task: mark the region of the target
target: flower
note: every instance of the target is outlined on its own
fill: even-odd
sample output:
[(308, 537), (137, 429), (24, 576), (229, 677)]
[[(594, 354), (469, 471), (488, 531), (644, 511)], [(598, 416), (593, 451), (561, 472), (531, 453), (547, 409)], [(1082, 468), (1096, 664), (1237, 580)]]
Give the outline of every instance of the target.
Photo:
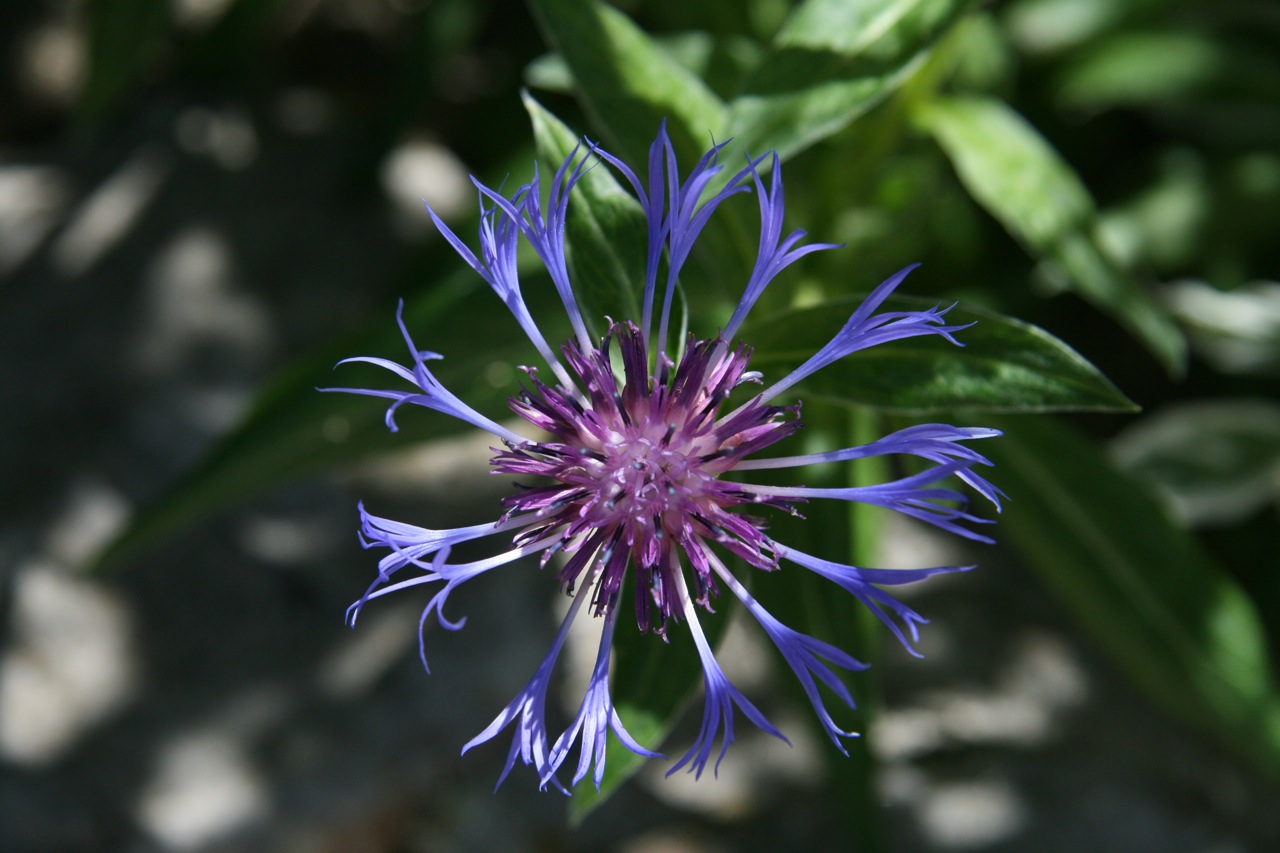
[[(783, 187), (777, 154), (766, 184), (757, 157), (712, 192), (721, 144), (712, 148), (682, 181), (664, 125), (650, 149), (647, 185), (622, 161), (590, 143), (582, 157), (576, 148), (554, 174), (545, 203), (539, 174), (509, 197), (476, 181), (483, 207), (477, 254), (427, 207), (439, 232), (505, 303), (551, 373), (549, 382), (532, 366), (509, 406), (528, 426), (519, 433), (480, 414), (442, 386), (427, 364), (441, 355), (417, 349), (399, 311), (396, 317), (412, 358), (408, 366), (373, 357), (349, 358), (386, 368), (407, 382), (411, 390), (331, 389), (391, 399), (385, 422), (394, 431), (398, 407), (408, 403), (434, 409), (489, 432), (501, 442), (490, 462), (494, 472), (533, 480), (503, 500), (505, 511), (496, 521), (441, 531), (376, 517), (360, 506), (362, 542), (385, 550), (375, 581), (347, 613), (351, 623), (372, 598), (420, 585), (439, 584), (424, 608), (421, 629), (432, 614), (450, 631), (464, 627), (444, 614), (449, 594), (472, 578), (536, 553), (544, 569), (557, 554), (556, 580), (572, 601), (551, 649), (527, 685), (462, 752), (515, 727), (500, 785), (519, 757), (547, 785), (566, 790), (556, 775), (576, 744), (580, 752), (571, 785), (589, 774), (601, 785), (609, 732), (637, 755), (659, 757), (630, 736), (611, 699), (609, 661), (625, 598), (631, 597), (637, 629), (667, 639), (681, 623), (696, 647), (704, 674), (705, 702), (699, 737), (670, 772), (686, 767), (700, 777), (719, 738), (718, 764), (732, 740), (735, 708), (764, 731), (786, 740), (721, 670), (698, 617), (725, 588), (743, 603), (795, 673), (830, 739), (844, 753), (843, 739), (856, 736), (836, 723), (819, 691), (819, 681), (850, 709), (854, 700), (834, 669), (860, 670), (864, 665), (839, 648), (779, 623), (752, 595), (725, 557), (768, 573), (789, 564), (828, 579), (869, 608), (910, 649), (924, 618), (880, 589), (970, 567), (880, 571), (833, 562), (776, 542), (755, 512), (770, 509), (796, 514), (796, 504), (815, 499), (858, 501), (892, 509), (972, 540), (991, 541), (965, 525), (985, 522), (966, 512), (964, 495), (938, 484), (954, 474), (999, 508), (1000, 492), (974, 469), (990, 462), (961, 442), (999, 435), (996, 430), (929, 424), (904, 429), (866, 445), (798, 456), (759, 456), (801, 427), (800, 405), (773, 402), (803, 379), (851, 353), (903, 338), (934, 334), (958, 345), (943, 310), (879, 311), (912, 266), (891, 276), (865, 299), (832, 340), (794, 371), (770, 385), (748, 366), (752, 350), (732, 340), (761, 293), (781, 270), (811, 252), (839, 247), (803, 241), (803, 230), (782, 237)], [(602, 339), (590, 336), (567, 271), (564, 236), (567, 206), (573, 185), (602, 161), (614, 167), (633, 189), (647, 218), (647, 266), (641, 322), (610, 320)], [(667, 335), (676, 280), (702, 228), (722, 201), (740, 192), (755, 192), (762, 221), (758, 256), (736, 310), (717, 337), (687, 340), (673, 359)], [(920, 473), (876, 486), (833, 488), (756, 485), (737, 476), (755, 470), (806, 466), (890, 454), (913, 455), (932, 464)], [(570, 726), (554, 738), (547, 721), (547, 688), (570, 627), (584, 607), (603, 622), (598, 655), (581, 705)], [(574, 335), (555, 353), (547, 343), (522, 299), (515, 256), (521, 236), (537, 251), (567, 312)], [(450, 562), (452, 546), (484, 536), (507, 542), (506, 549), (479, 561)], [(665, 253), (663, 300), (657, 305), (659, 269)]]

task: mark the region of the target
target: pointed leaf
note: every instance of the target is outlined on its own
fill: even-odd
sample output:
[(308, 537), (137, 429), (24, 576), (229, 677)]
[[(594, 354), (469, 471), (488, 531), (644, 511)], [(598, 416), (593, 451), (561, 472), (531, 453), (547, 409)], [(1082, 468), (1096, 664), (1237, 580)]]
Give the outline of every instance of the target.
[(1186, 360), (1185, 341), (1179, 329), (1136, 280), (1109, 257), (1095, 239), (1097, 217), (1094, 202), (1079, 177), (1033, 126), (1005, 103), (986, 97), (958, 97), (934, 100), (920, 108), (918, 120), (946, 152), (970, 194), (1035, 255), (1059, 265), (1083, 296), (1131, 330), (1161, 361), (1171, 373), (1180, 373)]
[[(957, 347), (936, 336), (908, 338), (859, 352), (826, 367), (798, 385), (793, 394), (803, 400), (816, 399), (910, 414), (944, 413), (960, 407), (988, 411), (1061, 411), (1065, 410), (1130, 411), (1137, 409), (1094, 366), (1059, 339), (1037, 327), (1012, 318), (958, 305), (946, 315), (949, 324), (974, 323), (956, 336), (965, 346)], [(766, 372), (767, 381), (781, 379), (829, 341), (861, 302), (861, 297), (841, 297), (757, 321), (746, 328), (741, 339), (756, 349), (751, 365)], [(933, 307), (933, 302), (907, 297), (891, 297), (884, 310), (919, 310)]]
[(972, 4), (969, 0), (870, 0), (853, 4), (845, 0), (809, 0), (797, 8), (775, 38), (772, 48), (740, 95), (731, 102), (728, 133), (744, 150), (756, 153), (775, 148), (784, 159), (838, 131), (882, 101), (918, 69), (934, 44)]
[(1257, 50), (1247, 43), (1231, 43), (1203, 32), (1155, 31), (1147, 32), (1126, 32), (1091, 45), (1076, 62), (1066, 68), (1058, 88), (1058, 101), (1075, 109), (1099, 110), (1121, 105), (1156, 108), (1173, 102), (1217, 99), (1243, 101), (1255, 97), (1259, 103), (1273, 105), (1280, 94), (1280, 63), (1275, 60), (1273, 50)]
[(684, 68), (619, 10), (599, 0), (532, 0), (531, 6), (551, 46), (561, 54), (572, 73), (584, 108), (605, 135), (613, 150), (635, 166), (645, 162), (647, 149), (664, 117), (678, 149), (685, 156), (700, 154), (713, 138), (718, 138), (725, 122), (725, 105), (700, 79)]

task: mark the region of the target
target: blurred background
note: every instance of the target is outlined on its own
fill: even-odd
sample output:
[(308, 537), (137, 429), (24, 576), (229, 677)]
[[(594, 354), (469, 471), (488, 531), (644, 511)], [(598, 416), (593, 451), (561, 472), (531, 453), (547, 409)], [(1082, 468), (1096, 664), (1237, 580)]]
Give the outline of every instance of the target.
[[(1280, 385), (1280, 7), (1265, 0), (1019, 0), (983, 3), (912, 0), (791, 4), (784, 0), (619, 2), (619, 18), (579, 0), (3, 0), (0, 24), (0, 851), (617, 851), (653, 853), (771, 849), (949, 851), (1259, 851), (1280, 849), (1280, 713), (1271, 681), (1280, 619)], [(726, 103), (768, 101), (772, 52), (797, 42), (805, 15), (855, 29), (829, 76), (870, 82), (854, 109), (776, 142), (742, 108), (744, 135), (785, 151), (789, 225), (849, 248), (805, 260), (791, 288), (824, 295), (862, 292), (913, 260), (909, 292), (1018, 317), (1053, 333), (1098, 367), (1142, 412), (1067, 402), (981, 407), (961, 419), (1002, 426), (1044, 469), (991, 449), (1009, 503), (994, 548), (970, 549), (898, 522), (881, 533), (882, 566), (980, 562), (980, 570), (934, 581), (905, 598), (930, 619), (919, 661), (886, 644), (872, 672), (851, 677), (868, 748), (855, 756), (869, 787), (840, 781), (854, 771), (819, 735), (759, 638), (731, 624), (725, 643), (731, 674), (794, 738), (790, 749), (742, 726), (717, 778), (664, 777), (656, 761), (580, 822), (520, 769), (494, 794), (506, 743), (457, 753), (528, 678), (550, 641), (559, 596), (531, 566), (459, 596), (454, 615), (472, 615), (463, 633), (429, 632), (430, 676), (417, 659), (418, 598), (385, 598), (350, 632), (342, 614), (372, 578), (377, 558), (356, 541), (358, 499), (385, 516), (439, 528), (494, 518), (506, 484), (487, 478), (488, 440), (423, 414), (386, 436), (378, 403), (312, 393), (343, 355), (398, 355), (392, 323), (397, 298), (410, 299), (419, 344), (449, 355), (454, 391), (499, 413), (522, 357), (509, 332), (490, 333), (500, 307), (432, 230), (423, 198), (468, 240), (477, 224), (471, 176), (515, 188), (537, 157), (522, 87), (569, 125), (631, 156), (651, 137), (670, 91), (631, 112), (608, 56), (593, 60), (570, 20), (600, 14)], [(667, 750), (679, 755), (693, 735), (684, 720)], [(688, 158), (711, 138), (676, 134)]]

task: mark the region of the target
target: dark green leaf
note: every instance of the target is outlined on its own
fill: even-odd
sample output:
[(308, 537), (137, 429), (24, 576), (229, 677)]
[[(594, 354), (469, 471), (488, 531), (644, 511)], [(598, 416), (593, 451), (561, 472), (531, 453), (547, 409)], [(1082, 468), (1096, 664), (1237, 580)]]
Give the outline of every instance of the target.
[(1185, 528), (1173, 522), (1149, 492), (1117, 471), (1104, 454), (1066, 427), (1044, 419), (987, 417), (983, 423), (1004, 430), (1005, 436), (982, 447), (995, 463), (999, 485), (1011, 496), (1000, 525), (1093, 638), (1147, 695), (1173, 716), (1209, 734), (1280, 781), (1280, 701), (1272, 685), (1266, 637), (1253, 604), (1237, 584), (1216, 567)]
[[(1021, 321), (971, 308), (955, 307), (946, 315), (950, 324), (974, 323), (956, 335), (965, 346), (957, 347), (936, 336), (908, 338), (859, 352), (821, 370), (795, 388), (795, 396), (912, 414), (932, 414), (962, 407), (989, 411), (1136, 410), (1135, 406), (1083, 357), (1044, 330)], [(769, 378), (780, 379), (828, 342), (860, 303), (861, 297), (841, 297), (758, 321), (745, 330), (742, 338), (756, 350), (751, 367), (764, 370)], [(891, 297), (885, 310), (918, 310), (931, 307), (933, 303), (908, 297)]]
[(647, 149), (662, 119), (669, 119), (669, 131), (678, 150), (686, 156), (701, 153), (725, 125), (725, 107), (718, 97), (697, 77), (690, 73), (617, 9), (597, 0), (531, 0), (531, 5), (551, 45), (562, 55), (577, 83), (581, 102), (614, 150), (633, 164), (644, 163)]
[(855, 4), (842, 0), (809, 0), (794, 11), (742, 94), (731, 102), (728, 133), (743, 150), (759, 153), (774, 148), (784, 159), (839, 130), (876, 105), (918, 69), (932, 44), (973, 4), (968, 0), (872, 0)]
[(1185, 342), (1179, 329), (1136, 280), (1104, 253), (1095, 239), (1097, 217), (1093, 201), (1077, 174), (1030, 124), (1005, 103), (990, 98), (960, 97), (935, 100), (920, 108), (919, 119), (947, 153), (970, 194), (1035, 254), (1058, 265), (1086, 298), (1128, 327), (1174, 374), (1182, 371), (1185, 360)]
[[(588, 325), (598, 325), (605, 316), (618, 320), (639, 318), (646, 263), (647, 232), (645, 215), (635, 197), (615, 180), (610, 167), (603, 163), (598, 163), (585, 173), (568, 208), (566, 227), (576, 295)], [(553, 167), (558, 166), (579, 144), (582, 139), (526, 93), (524, 102), (531, 119), (539, 155)], [(585, 154), (585, 147), (578, 151), (579, 158)]]

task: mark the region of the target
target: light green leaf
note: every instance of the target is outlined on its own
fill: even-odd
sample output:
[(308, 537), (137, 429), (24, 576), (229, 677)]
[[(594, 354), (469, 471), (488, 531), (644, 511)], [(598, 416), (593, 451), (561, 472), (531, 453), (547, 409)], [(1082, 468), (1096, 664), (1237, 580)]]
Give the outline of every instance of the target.
[[(947, 314), (948, 324), (974, 324), (956, 335), (965, 346), (959, 348), (934, 335), (895, 341), (857, 353), (822, 369), (796, 387), (794, 394), (801, 399), (817, 399), (908, 414), (932, 414), (962, 408), (990, 411), (1061, 411), (1065, 410), (1132, 411), (1136, 409), (1096, 368), (1066, 344), (1038, 327), (993, 313), (957, 306)], [(861, 302), (861, 297), (842, 297), (765, 318), (748, 326), (741, 337), (756, 349), (751, 367), (764, 370), (768, 379), (780, 379), (829, 341)], [(934, 303), (909, 297), (891, 297), (884, 310), (920, 310), (932, 307)]]
[[(698, 30), (652, 36), (655, 43), (680, 65), (713, 88), (718, 84), (723, 87), (720, 91), (736, 91), (744, 74), (758, 65), (763, 53), (759, 43), (745, 37), (731, 34), (716, 34)], [(558, 53), (547, 53), (533, 60), (525, 67), (524, 78), (528, 86), (542, 90), (571, 94), (576, 84), (568, 65)]]
[[(619, 321), (638, 318), (646, 266), (647, 232), (645, 215), (634, 195), (619, 184), (606, 164), (598, 163), (587, 171), (577, 185), (568, 209), (566, 226), (575, 292), (588, 325), (600, 326), (603, 318), (610, 317)], [(531, 119), (539, 156), (555, 169), (579, 144), (582, 139), (526, 93), (523, 100)], [(586, 155), (584, 145), (578, 152), (579, 157)]]
[(1044, 419), (987, 417), (983, 424), (1003, 429), (1005, 436), (982, 447), (995, 464), (1000, 486), (1011, 498), (999, 525), (1092, 637), (1152, 700), (1174, 717), (1208, 734), (1280, 781), (1280, 703), (1271, 680), (1267, 640), (1255, 607), (1238, 585), (1213, 564), (1187, 530), (1173, 521), (1149, 492), (1120, 473), (1100, 450), (1066, 427)]
[(552, 47), (560, 53), (575, 79), (583, 106), (615, 151), (633, 164), (645, 162), (647, 149), (664, 117), (677, 149), (685, 154), (702, 153), (725, 124), (725, 105), (703, 82), (676, 61), (620, 11), (600, 0), (532, 0), (531, 6)]
[(809, 0), (798, 7), (775, 38), (772, 49), (746, 84), (743, 94), (731, 101), (727, 136), (733, 137), (742, 150), (758, 153), (775, 148), (783, 159), (838, 131), (882, 101), (919, 68), (934, 43), (973, 4), (968, 0), (871, 0), (854, 4), (843, 0)]
[(1103, 252), (1096, 239), (1097, 215), (1092, 198), (1075, 172), (1030, 124), (1002, 101), (981, 97), (956, 97), (935, 100), (921, 106), (917, 119), (947, 153), (970, 194), (1034, 254), (1061, 267), (1082, 295), (1127, 327), (1175, 374), (1184, 370), (1186, 343), (1179, 329), (1136, 280)]
[(1257, 281), (1229, 290), (1222, 290), (1207, 282), (1184, 278), (1167, 286), (1164, 297), (1172, 313), (1188, 330), (1194, 352), (1221, 373), (1231, 374), (1280, 375), (1280, 281)]
[(1026, 53), (1047, 55), (1061, 53), (1078, 46), (1118, 26), (1126, 15), (1132, 14), (1143, 4), (1150, 5), (1149, 0), (1142, 0), (1138, 3), (1117, 3), (1112, 0), (1022, 0), (1007, 5), (1003, 10), (1005, 25), (1021, 50)]

